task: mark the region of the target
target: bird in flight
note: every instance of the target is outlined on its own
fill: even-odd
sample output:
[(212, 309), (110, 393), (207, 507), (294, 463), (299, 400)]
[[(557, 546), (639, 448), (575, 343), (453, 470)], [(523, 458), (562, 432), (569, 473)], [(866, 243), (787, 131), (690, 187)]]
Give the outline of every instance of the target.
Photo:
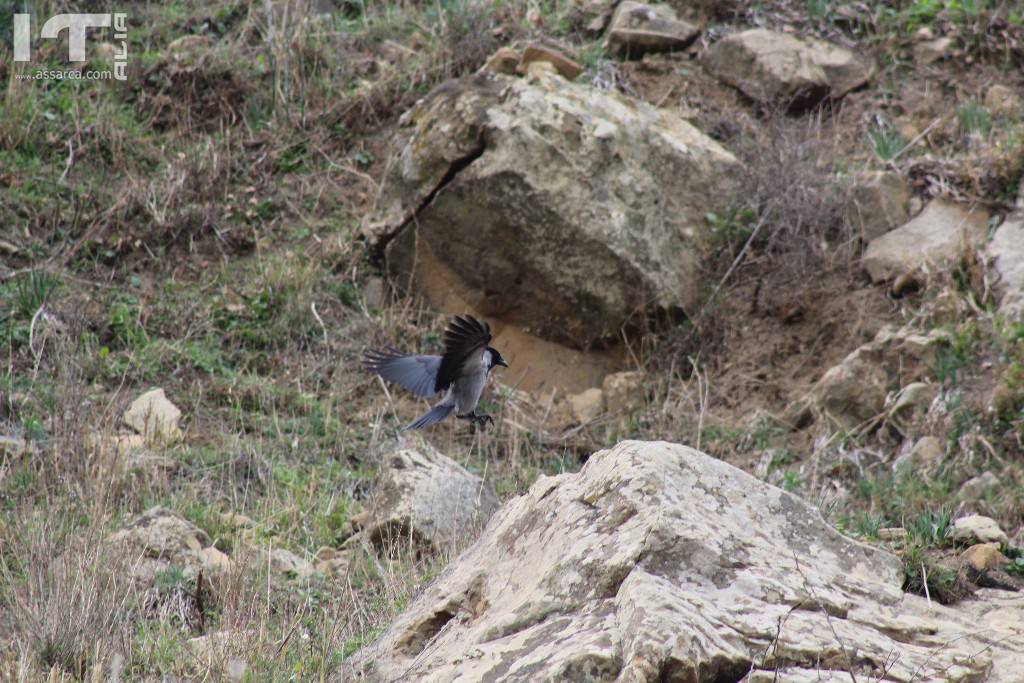
[(443, 397), (431, 410), (406, 426), (402, 430), (425, 428), (445, 418), (454, 411), (459, 419), (469, 419), (479, 426), (494, 420), (490, 415), (475, 413), (488, 374), (496, 366), (509, 367), (499, 352), (488, 345), (492, 338), (489, 326), (468, 315), (455, 317), (446, 328), (443, 338), (443, 352), (441, 356), (404, 354), (390, 347), (382, 351), (370, 350), (364, 353), (364, 365), (366, 369), (409, 390), (419, 397), (430, 397), (443, 392)]

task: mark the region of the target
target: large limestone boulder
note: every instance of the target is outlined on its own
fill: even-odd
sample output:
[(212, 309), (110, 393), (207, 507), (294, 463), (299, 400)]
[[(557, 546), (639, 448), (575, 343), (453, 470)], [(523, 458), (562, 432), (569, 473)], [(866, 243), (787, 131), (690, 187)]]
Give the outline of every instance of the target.
[(996, 231), (988, 247), (996, 282), (995, 286), (1001, 297), (999, 312), (1010, 318), (1024, 323), (1024, 212), (1015, 212), (1006, 218)]
[(764, 29), (752, 29), (725, 37), (717, 42), (705, 53), (704, 64), (707, 71), (720, 80), (736, 88), (748, 97), (760, 103), (782, 103), (794, 111), (815, 105), (826, 97), (837, 99), (854, 89), (867, 83), (872, 74), (872, 67), (849, 50), (820, 40), (802, 39), (792, 35)]
[[(384, 255), (397, 282), (426, 292), (425, 280), (440, 278), (480, 314), (512, 322), (538, 337), (582, 347), (615, 335), (645, 311), (692, 311), (699, 297), (697, 241), (706, 229), (703, 216), (735, 186), (737, 161), (729, 152), (677, 116), (615, 94), (568, 82), (553, 74), (537, 70), (526, 80), (486, 72), (441, 85), (402, 117), (398, 152), (384, 180), (376, 210), (362, 226), (370, 245)], [(438, 264), (429, 273), (423, 264)]]
[(974, 248), (983, 244), (987, 234), (988, 213), (980, 208), (970, 209), (942, 199), (937, 199), (930, 202), (918, 216), (900, 227), (872, 240), (868, 245), (861, 263), (874, 282), (890, 280), (928, 265), (936, 265), (952, 261), (962, 254), (965, 248)]
[(1024, 596), (984, 589), (969, 603), (951, 609), (902, 592), (903, 568), (897, 557), (840, 535), (821, 518), (817, 508), (720, 461), (681, 445), (627, 441), (591, 457), (580, 473), (542, 478), (498, 513), (477, 543), (464, 553), (394, 621), (358, 663), (373, 681), (580, 681), (849, 680), (850, 672), (865, 680), (962, 680), (1015, 681), (1024, 678)]
[(482, 528), (499, 504), (494, 492), (484, 481), (421, 440), (416, 439), (400, 444), (380, 461), (380, 472), (371, 496), (365, 534), (375, 544), (384, 545), (414, 541), (442, 551), (457, 547), (475, 530)]

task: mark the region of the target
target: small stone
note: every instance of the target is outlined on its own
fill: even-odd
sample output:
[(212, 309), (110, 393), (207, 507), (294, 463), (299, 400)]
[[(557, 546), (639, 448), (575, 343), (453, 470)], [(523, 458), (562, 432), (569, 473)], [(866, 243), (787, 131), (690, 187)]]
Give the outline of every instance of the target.
[(631, 414), (640, 408), (644, 401), (644, 382), (646, 375), (643, 371), (630, 371), (610, 374), (604, 378), (602, 386), (603, 399), (607, 412), (617, 414)]
[(204, 569), (214, 573), (226, 573), (232, 569), (233, 563), (229, 556), (213, 546), (209, 546), (200, 550)]
[(157, 388), (143, 394), (134, 401), (124, 414), (123, 418), (126, 424), (145, 437), (147, 442), (165, 444), (180, 439), (182, 435), (178, 423), (181, 413), (177, 406), (167, 399), (163, 389)]
[(901, 226), (869, 241), (861, 262), (874, 283), (890, 280), (908, 272), (927, 266), (942, 266), (958, 257), (965, 248), (978, 247), (986, 241), (988, 230), (988, 213), (980, 207), (972, 209), (941, 199), (934, 199), (926, 206), (922, 213)]
[(607, 42), (609, 49), (628, 58), (638, 58), (649, 52), (662, 52), (685, 49), (701, 32), (694, 26), (678, 18), (675, 11), (666, 5), (648, 4), (626, 0), (618, 5), (611, 21)]
[(363, 510), (351, 516), (349, 521), (355, 529), (360, 529), (366, 526), (370, 519), (370, 514), (368, 510)]
[(348, 554), (332, 547), (325, 546), (319, 549), (315, 556), (315, 565), (316, 571), (327, 576), (341, 576), (346, 574), (351, 563), (351, 559)]
[(385, 287), (383, 278), (375, 276), (371, 276), (367, 280), (363, 288), (363, 298), (366, 306), (372, 310), (381, 309), (386, 300)]
[(893, 464), (893, 469), (897, 472), (906, 473), (911, 471), (918, 472), (930, 472), (941, 462), (945, 455), (945, 449), (940, 440), (933, 436), (925, 436), (918, 440), (907, 453), (897, 459)]
[(597, 388), (589, 388), (582, 392), (568, 397), (568, 400), (572, 410), (574, 418), (581, 424), (589, 423), (599, 417), (603, 411), (603, 393), (601, 389)]
[(1000, 481), (996, 475), (990, 471), (986, 471), (981, 474), (966, 481), (961, 487), (959, 493), (960, 499), (966, 501), (983, 499), (988, 492), (996, 488), (1000, 485)]
[(909, 218), (908, 204), (911, 197), (911, 189), (908, 182), (898, 173), (887, 171), (875, 171), (863, 175), (856, 180), (851, 189), (850, 200), (846, 207), (847, 221), (852, 225), (858, 227), (863, 241), (868, 242), (905, 223)]
[(913, 418), (915, 414), (927, 412), (938, 391), (937, 385), (921, 382), (913, 382), (904, 387), (897, 395), (893, 405), (890, 409), (889, 414), (890, 419), (904, 419)]
[(485, 65), (486, 69), (495, 73), (510, 75), (515, 75), (520, 59), (519, 53), (515, 50), (509, 47), (501, 47), (489, 57)]
[(918, 66), (925, 66), (947, 58), (952, 55), (953, 39), (946, 37), (942, 37), (931, 40), (927, 40), (919, 43), (913, 48), (914, 60)]
[(28, 450), (28, 440), (9, 436), (0, 436), (0, 455), (14, 459), (19, 457)]
[(240, 632), (226, 630), (215, 632), (192, 638), (186, 641), (186, 645), (192, 656), (208, 667), (222, 661), (225, 653), (234, 645), (240, 647), (242, 642), (249, 634), (245, 632)]
[(1002, 567), (1009, 563), (1009, 559), (1000, 552), (998, 543), (991, 542), (976, 544), (966, 549), (960, 556), (961, 563), (970, 567), (979, 572), (985, 572)]
[(880, 540), (887, 541), (895, 541), (904, 540), (906, 533), (904, 527), (885, 527), (883, 528), (879, 528), (877, 532), (877, 536)]
[(520, 62), (516, 70), (519, 73), (525, 73), (531, 63), (540, 62), (550, 63), (561, 76), (567, 80), (574, 81), (583, 71), (583, 67), (557, 50), (538, 44), (531, 44), (525, 48)]
[(530, 62), (526, 67), (526, 82), (533, 83), (541, 82), (547, 76), (558, 76), (557, 68), (549, 62), (545, 61)]
[(171, 54), (178, 57), (188, 52), (207, 49), (212, 45), (212, 38), (205, 36), (192, 34), (179, 37), (169, 43), (166, 49)]
[(262, 562), (269, 565), (272, 571), (290, 578), (301, 580), (308, 580), (316, 571), (311, 563), (288, 550), (283, 548), (274, 548), (263, 553)]
[(975, 514), (960, 518), (955, 521), (949, 533), (950, 539), (957, 542), (966, 543), (975, 542), (1008, 544), (1008, 537), (995, 520), (985, 516)]
[(229, 512), (221, 515), (221, 521), (228, 526), (235, 530), (251, 530), (257, 527), (257, 522), (245, 514), (234, 512)]
[(482, 527), (499, 505), (496, 495), (487, 483), (418, 437), (406, 437), (382, 454), (377, 478), (373, 485), (368, 506), (370, 514), (363, 533), (374, 545), (386, 547), (396, 543), (414, 543), (438, 550), (450, 550), (464, 541), (476, 527)]
[(999, 84), (995, 84), (989, 88), (985, 95), (984, 104), (992, 113), (999, 115), (1015, 115), (1020, 113), (1024, 107), (1024, 102), (1019, 94), (1006, 86)]
[(703, 55), (703, 65), (710, 74), (743, 92), (747, 96), (761, 103), (780, 102), (793, 113), (814, 106), (827, 97), (838, 99), (869, 81), (874, 71), (873, 66), (852, 51), (825, 41), (799, 38), (789, 34), (765, 29), (752, 29), (729, 35), (714, 43)]

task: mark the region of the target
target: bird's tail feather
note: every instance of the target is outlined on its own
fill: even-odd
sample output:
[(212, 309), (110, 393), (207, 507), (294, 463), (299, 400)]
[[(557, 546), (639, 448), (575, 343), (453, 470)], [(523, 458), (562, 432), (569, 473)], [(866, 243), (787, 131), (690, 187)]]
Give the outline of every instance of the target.
[(413, 422), (403, 427), (402, 430), (419, 429), (429, 426), (447, 417), (454, 409), (454, 405), (436, 405), (428, 412)]

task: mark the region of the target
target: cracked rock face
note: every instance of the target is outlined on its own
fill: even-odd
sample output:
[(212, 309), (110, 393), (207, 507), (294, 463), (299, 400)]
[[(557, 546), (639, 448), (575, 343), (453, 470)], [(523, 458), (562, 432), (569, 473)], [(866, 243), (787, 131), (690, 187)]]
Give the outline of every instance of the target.
[(983, 589), (980, 599), (950, 609), (901, 592), (902, 568), (897, 557), (840, 535), (803, 501), (693, 449), (666, 442), (626, 442), (592, 456), (580, 473), (540, 478), (526, 494), (504, 505), (476, 544), (463, 554), (393, 622), (377, 642), (361, 655), (369, 680), (440, 681), (632, 681), (849, 680), (849, 670), (860, 679), (1024, 681), (1024, 598), (1012, 593)]
[(548, 340), (583, 347), (617, 335), (622, 327), (638, 321), (637, 313), (690, 311), (696, 304), (699, 291), (696, 244), (705, 231), (705, 215), (727, 196), (735, 181), (736, 158), (682, 119), (644, 104), (539, 71), (526, 80), (486, 72), (441, 85), (404, 116), (400, 149), (387, 175), (375, 211), (362, 227), (372, 247), (385, 254), (389, 268), (400, 286), (415, 282), (424, 263), (439, 262), (452, 289), (464, 294), (468, 304), (483, 315), (502, 319)]

